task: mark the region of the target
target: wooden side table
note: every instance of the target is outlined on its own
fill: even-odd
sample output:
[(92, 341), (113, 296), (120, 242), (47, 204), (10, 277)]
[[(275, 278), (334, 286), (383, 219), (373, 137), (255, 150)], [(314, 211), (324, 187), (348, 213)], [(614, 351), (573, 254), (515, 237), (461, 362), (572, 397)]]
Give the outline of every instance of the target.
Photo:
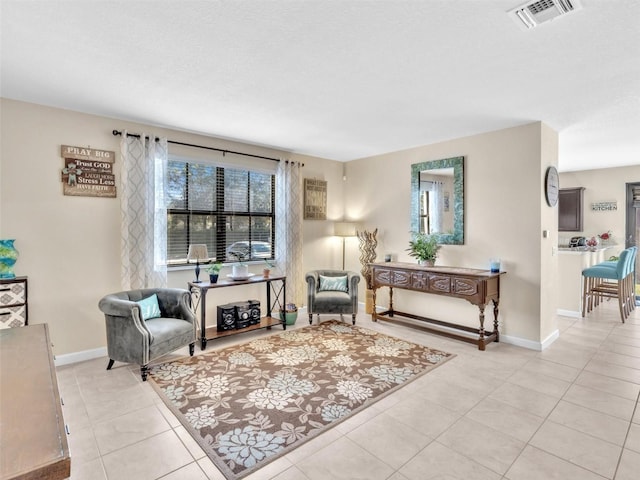
[[(441, 335), (476, 344), (479, 350), (485, 350), (487, 343), (499, 341), (498, 321), (500, 290), (500, 277), (507, 272), (492, 272), (485, 270), (456, 267), (438, 266), (428, 267), (410, 263), (396, 262), (370, 263), (372, 270), (373, 311), (372, 321), (382, 320), (402, 323), (404, 318), (419, 322), (404, 321), (406, 325), (426, 330)], [(465, 300), (478, 307), (479, 313), (479, 326), (474, 328), (393, 309), (393, 292), (394, 288), (439, 295)], [(376, 290), (384, 286), (389, 287), (389, 306), (386, 311), (378, 313), (376, 309)], [(489, 302), (493, 302), (493, 331), (485, 331), (485, 307)]]
[[(284, 309), (286, 304), (286, 276), (273, 276), (265, 277), (261, 275), (255, 275), (245, 280), (236, 281), (220, 279), (217, 283), (201, 282), (188, 282), (188, 288), (191, 293), (194, 310), (200, 309), (200, 339), (202, 351), (206, 348), (207, 341), (227, 336), (265, 328), (269, 329), (275, 325), (281, 325), (286, 331), (286, 322), (278, 317), (279, 311)], [(206, 327), (206, 302), (207, 294), (210, 290), (247, 285), (256, 283), (266, 283), (266, 291), (267, 309), (266, 316), (262, 316), (259, 323), (241, 329), (223, 330), (218, 331), (216, 326)], [(276, 317), (271, 316), (274, 308)]]

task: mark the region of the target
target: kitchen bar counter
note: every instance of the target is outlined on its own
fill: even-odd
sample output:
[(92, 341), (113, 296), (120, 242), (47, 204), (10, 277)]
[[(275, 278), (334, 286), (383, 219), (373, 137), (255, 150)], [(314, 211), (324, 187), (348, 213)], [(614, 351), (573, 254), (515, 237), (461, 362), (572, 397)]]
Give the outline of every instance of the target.
[(606, 260), (611, 256), (619, 253), (623, 249), (617, 245), (600, 245), (592, 249), (585, 247), (564, 248), (558, 247), (558, 272), (559, 276), (558, 289), (558, 297), (557, 314), (577, 318), (581, 318), (582, 286), (582, 270), (589, 267)]
[(587, 247), (558, 247), (559, 254), (560, 253), (582, 254), (589, 253), (594, 253), (603, 252), (609, 249), (616, 248), (618, 245), (599, 245), (595, 248)]

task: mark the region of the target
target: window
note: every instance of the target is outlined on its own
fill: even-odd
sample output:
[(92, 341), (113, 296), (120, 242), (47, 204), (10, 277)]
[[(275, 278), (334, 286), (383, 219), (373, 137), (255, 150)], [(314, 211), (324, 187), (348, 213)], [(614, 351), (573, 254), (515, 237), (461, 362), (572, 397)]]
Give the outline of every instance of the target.
[(275, 174), (239, 169), (225, 168), (211, 164), (187, 162), (183, 160), (172, 159), (168, 162), (167, 257), (169, 265), (185, 264), (189, 244), (206, 244), (211, 258), (221, 261), (272, 259), (274, 254), (275, 226)]
[(429, 213), (431, 208), (430, 205), (430, 191), (424, 189), (423, 184), (427, 182), (421, 182), (420, 199), (419, 226), (419, 232), (426, 233), (431, 233), (430, 224), (430, 220)]

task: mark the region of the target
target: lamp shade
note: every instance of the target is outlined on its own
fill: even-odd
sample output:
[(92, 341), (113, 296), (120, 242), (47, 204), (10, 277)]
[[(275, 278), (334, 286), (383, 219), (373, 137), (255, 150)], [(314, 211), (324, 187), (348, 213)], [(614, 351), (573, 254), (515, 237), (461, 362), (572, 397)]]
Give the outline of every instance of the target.
[(358, 227), (358, 224), (354, 222), (334, 222), (334, 235), (344, 237), (351, 237), (356, 236), (356, 231)]
[(192, 262), (200, 262), (205, 260), (209, 260), (209, 256), (206, 244), (190, 244), (188, 250), (187, 261)]

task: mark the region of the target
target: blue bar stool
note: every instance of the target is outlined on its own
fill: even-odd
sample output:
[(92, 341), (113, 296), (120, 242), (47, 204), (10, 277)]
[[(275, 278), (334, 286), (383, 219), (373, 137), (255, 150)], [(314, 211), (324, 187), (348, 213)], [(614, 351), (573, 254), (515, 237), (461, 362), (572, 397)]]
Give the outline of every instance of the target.
[(605, 298), (617, 298), (621, 317), (623, 323), (635, 306), (635, 261), (638, 248), (634, 246), (622, 251), (617, 262), (603, 262), (583, 270), (583, 291), (582, 318)]

